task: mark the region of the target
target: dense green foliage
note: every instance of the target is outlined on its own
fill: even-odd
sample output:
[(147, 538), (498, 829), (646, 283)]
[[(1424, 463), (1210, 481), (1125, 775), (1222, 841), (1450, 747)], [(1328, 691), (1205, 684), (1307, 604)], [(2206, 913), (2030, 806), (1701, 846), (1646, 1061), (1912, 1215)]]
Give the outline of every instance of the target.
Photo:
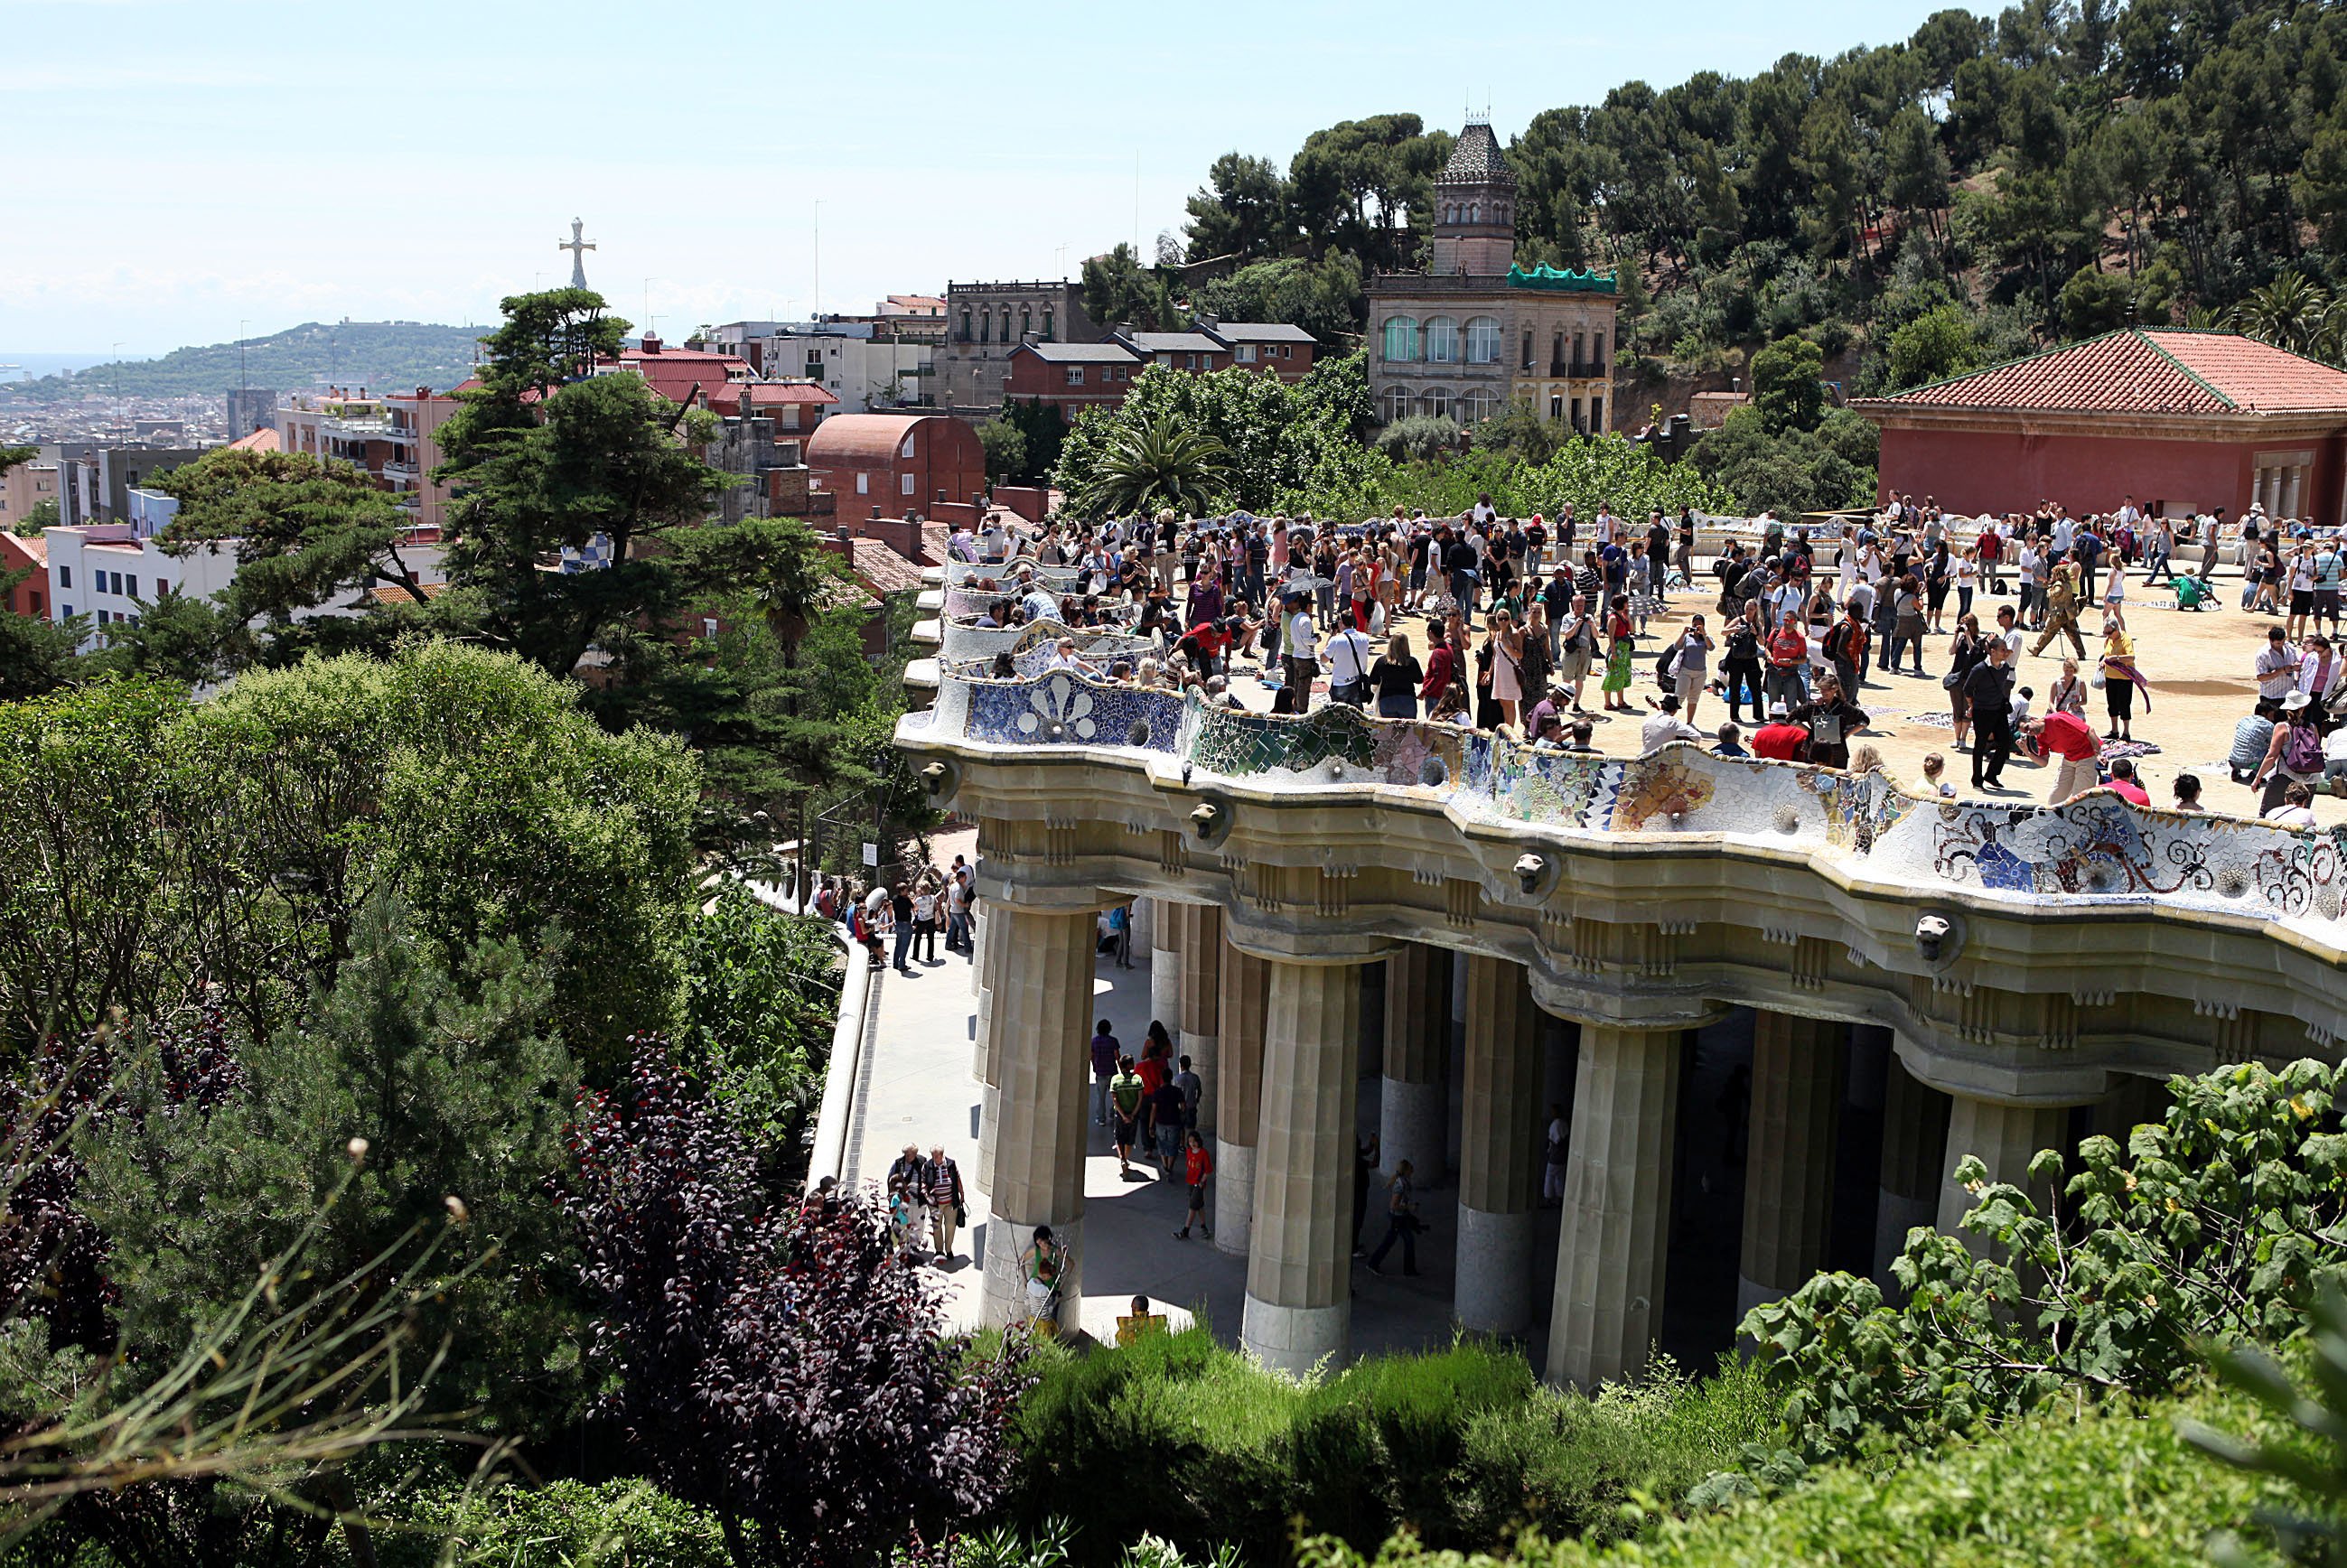
[[(1167, 477), (1177, 477), (1195, 512), (1235, 506), (1266, 511), (1289, 497), (1360, 481), (1370, 461), (1358, 438), (1370, 421), (1367, 383), (1359, 356), (1321, 361), (1297, 384), (1237, 369), (1197, 376), (1156, 364), (1143, 369), (1121, 408), (1091, 410), (1079, 418), (1061, 450), (1054, 478), (1084, 517), (1132, 510), (1141, 497), (1172, 495)], [(1211, 442), (1220, 452), (1194, 453), (1175, 469), (1168, 465), (1171, 443), (1179, 436)]]
[[(2281, 1422), (2261, 1415), (2248, 1399), (2202, 1390), (2171, 1401), (2111, 1400), (2075, 1416), (2064, 1406), (1991, 1439), (1952, 1444), (1887, 1476), (1841, 1465), (1820, 1471), (1790, 1492), (1686, 1518), (1663, 1517), (1634, 1543), (1610, 1548), (1586, 1541), (1528, 1539), (1511, 1551), (1494, 1542), (1471, 1556), (1398, 1541), (1374, 1557), (1378, 1568), (1836, 1568), (1862, 1563), (1871, 1568), (2158, 1568), (2208, 1561), (2207, 1537), (2219, 1529), (2255, 1534), (2254, 1516), (2291, 1497), (2280, 1482), (2221, 1470), (2193, 1452), (2176, 1430), (2178, 1416), (2267, 1437), (2281, 1436)], [(1342, 1543), (1321, 1541), (1302, 1554), (1303, 1568), (1362, 1568), (1362, 1557)]]
[(683, 1005), (674, 1044), (682, 1061), (727, 1112), (735, 1126), (791, 1169), (804, 1169), (803, 1153), (818, 1109), (839, 991), (839, 943), (830, 922), (779, 914), (736, 886), (725, 888), (687, 929)]
[(1080, 1559), (1112, 1562), (1115, 1544), (1149, 1532), (1195, 1553), (1229, 1541), (1257, 1563), (1281, 1559), (1292, 1520), (1368, 1546), (1405, 1524), (1433, 1542), (1471, 1544), (1498, 1541), (1524, 1522), (1608, 1539), (1620, 1529), (1618, 1508), (1635, 1490), (1676, 1499), (1726, 1465), (1766, 1428), (1770, 1407), (1755, 1379), (1736, 1368), (1698, 1385), (1664, 1372), (1639, 1388), (1608, 1389), (1594, 1400), (1541, 1387), (1519, 1348), (1463, 1342), (1446, 1351), (1371, 1358), (1324, 1380), (1299, 1385), (1266, 1371), (1195, 1328), (1047, 1365), (1019, 1412), (1013, 1437), (1023, 1459), (1007, 1512), (1012, 1523), (1034, 1531), (1057, 1514), (1081, 1522)]
[[(2302, 1559), (2318, 1556), (2330, 1568), (2347, 1563), (2347, 1296), (2333, 1278), (2320, 1286), (2311, 1313), (2311, 1334), (2297, 1358), (2312, 1375), (2301, 1382), (2280, 1360), (2252, 1346), (2233, 1346), (2218, 1353), (2214, 1361), (2219, 1380), (2253, 1401), (2282, 1430), (2279, 1434), (2243, 1434), (2188, 1417), (2179, 1422), (2179, 1432), (2188, 1442), (2239, 1471), (2290, 1481), (2304, 1494), (2299, 1508), (2269, 1511), (2264, 1519)], [(2247, 1557), (2237, 1539), (2219, 1543), (2223, 1559), (2236, 1563)]]
[[(1933, 290), (1981, 313), (1992, 338), (2048, 341), (2106, 324), (2180, 320), (2189, 308), (2220, 314), (2263, 285), (2298, 274), (2335, 285), (2347, 224), (2347, 107), (2339, 98), (2347, 13), (2284, 0), (2194, 7), (2160, 0), (2041, 1), (1988, 18), (1952, 9), (1932, 15), (1909, 40), (1819, 57), (1792, 53), (1748, 79), (1706, 70), (1665, 89), (1627, 81), (1595, 104), (1540, 111), (1506, 149), (1521, 182), (1516, 238), (1520, 261), (1617, 268), (1624, 278), (1624, 371), (1636, 379), (1665, 364), (1716, 369), (1759, 343), (1802, 332), (1831, 357), (1861, 349), (1860, 384), (1881, 384), (1881, 336), (1914, 313), (1901, 297)], [(1189, 206), (1189, 257), (1227, 257), (1240, 268), (1338, 258), (1367, 272), (1419, 265), (1432, 209), (1430, 182), (1451, 141), (1406, 114), (1348, 122), (1311, 135), (1286, 166), (1234, 151), (1216, 159)], [(1304, 292), (1262, 288), (1251, 295), (1289, 321), (1327, 307)]]
[(177, 1004), (198, 976), (222, 987), (231, 1009), (253, 1037), (269, 1038), (350, 955), (357, 912), (378, 892), (395, 893), (411, 911), (418, 936), (450, 964), (483, 943), (518, 942), (551, 958), (555, 1020), (569, 1046), (592, 1062), (637, 1026), (671, 1018), (681, 973), (695, 770), (679, 744), (645, 733), (609, 734), (579, 712), (566, 688), (508, 657), (430, 643), (378, 662), (351, 656), (249, 675), (207, 703), (159, 682), (111, 682), (0, 708), (0, 831), (24, 848), (27, 872), (0, 884), (0, 1015), (10, 1040), (26, 1044), (53, 1029), (77, 1038), (117, 1009), (150, 1019)]
[(1433, 517), (1461, 516), (1485, 493), (1503, 515), (1558, 517), (1569, 503), (1582, 518), (1593, 516), (1601, 503), (1634, 518), (1656, 508), (1671, 516), (1683, 505), (1708, 513), (1734, 510), (1736, 496), (1686, 463), (1674, 464), (1619, 436), (1563, 442), (1542, 461), (1531, 461), (1505, 448), (1481, 450), (1448, 461), (1397, 463), (1378, 454), (1363, 460), (1346, 484), (1328, 484), (1288, 495), (1283, 505), (1341, 522), (1390, 516), (1395, 506), (1423, 509)]
[(2054, 1150), (2034, 1157), (2028, 1189), (1987, 1181), (1978, 1159), (1964, 1155), (1954, 1173), (1978, 1197), (1965, 1227), (1993, 1243), (1978, 1257), (1959, 1238), (1917, 1230), (1892, 1267), (1906, 1301), (1889, 1307), (1871, 1281), (1823, 1273), (1784, 1301), (1756, 1307), (1743, 1321), (1770, 1385), (1785, 1396), (1785, 1433), (1801, 1457), (1816, 1459), (1892, 1445), (1924, 1445), (2087, 1392), (2166, 1392), (2198, 1368), (2207, 1342), (2277, 1341), (2300, 1330), (2318, 1284), (2347, 1269), (2335, 1234), (2347, 1207), (2347, 1135), (2338, 1132), (2340, 1068), (2303, 1060), (2277, 1073), (2252, 1063), (2169, 1083), (2173, 1100), (2162, 1122), (2135, 1127), (2126, 1150), (2106, 1136), (2083, 1142), (2074, 1172)]
[[(237, 1043), (248, 1086), (203, 1116), (166, 1114), (168, 1083), (141, 1073), (125, 1087), (125, 1116), (109, 1117), (93, 1132), (79, 1206), (111, 1245), (108, 1271), (121, 1296), (117, 1319), (125, 1344), (139, 1350), (184, 1344), (216, 1304), (235, 1298), (339, 1191), (303, 1257), (324, 1278), (351, 1277), (406, 1252), (446, 1223), (452, 1195), (466, 1218), (444, 1264), (452, 1273), (425, 1320), (422, 1344), (447, 1343), (449, 1359), (436, 1380), (441, 1409), (476, 1410), (475, 1422), (488, 1430), (536, 1434), (553, 1430), (578, 1413), (579, 1314), (567, 1235), (547, 1194), (566, 1165), (563, 1130), (575, 1076), (569, 1055), (549, 1031), (550, 991), (543, 971), (514, 940), (485, 943), (446, 964), (387, 892), (357, 910), (349, 958), (297, 1023)], [(368, 1151), (346, 1191), (354, 1137)]]
[(66, 374), (42, 377), (0, 389), (0, 396), (41, 403), (108, 394), (140, 397), (218, 395), (239, 384), (299, 390), (330, 384), (405, 391), (419, 385), (450, 388), (468, 376), (480, 329), (401, 322), (344, 322), (332, 324), (310, 323), (239, 343), (182, 347), (154, 360), (110, 362)]
[(1871, 423), (1849, 409), (1835, 409), (1810, 428), (1793, 426), (1772, 434), (1757, 408), (1732, 409), (1721, 428), (1701, 438), (1688, 461), (1696, 472), (1720, 492), (1723, 510), (1751, 517), (1772, 507), (1783, 515), (1872, 505), (1874, 497), (1879, 432)]
[[(534, 1487), (506, 1485), (471, 1493), (453, 1484), (396, 1499), (384, 1515), (374, 1541), (376, 1559), (383, 1568), (515, 1568), (518, 1565), (559, 1564), (566, 1568), (727, 1568), (731, 1562), (715, 1520), (641, 1480), (622, 1480), (590, 1485), (567, 1480)], [(349, 1563), (348, 1553), (337, 1553), (332, 1562)]]

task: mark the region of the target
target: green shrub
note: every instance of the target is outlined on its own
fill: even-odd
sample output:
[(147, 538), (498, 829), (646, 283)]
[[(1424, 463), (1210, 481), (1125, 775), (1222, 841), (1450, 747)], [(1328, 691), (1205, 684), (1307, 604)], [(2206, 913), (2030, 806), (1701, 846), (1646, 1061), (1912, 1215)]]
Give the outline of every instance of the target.
[[(1663, 1520), (1636, 1543), (1610, 1547), (1529, 1537), (1512, 1553), (1469, 1556), (1395, 1540), (1377, 1558), (1378, 1568), (2006, 1568), (2018, 1563), (2068, 1568), (2133, 1568), (2205, 1562), (2210, 1532), (2248, 1527), (2253, 1514), (2291, 1499), (2282, 1481), (2221, 1468), (2194, 1453), (2176, 1430), (2178, 1418), (2204, 1419), (2230, 1430), (2280, 1436), (2284, 1426), (2248, 1399), (2203, 1388), (2179, 1399), (2143, 1403), (2116, 1399), (2074, 1416), (2067, 1409), (2019, 1424), (1987, 1440), (1955, 1443), (1885, 1478), (1853, 1466), (1819, 1469), (1794, 1491), (1692, 1518)], [(1303, 1568), (1362, 1568), (1358, 1548), (1328, 1539), (1307, 1544)]]
[[(730, 1560), (715, 1519), (639, 1479), (592, 1485), (563, 1481), (542, 1486), (500, 1485), (472, 1495), (453, 1485), (400, 1501), (373, 1535), (380, 1568), (436, 1568), (443, 1563), (500, 1568), (729, 1568)], [(349, 1562), (346, 1545), (337, 1532), (333, 1541), (334, 1562)]]
[(1299, 1384), (1266, 1372), (1199, 1327), (1041, 1364), (1013, 1429), (1023, 1460), (1006, 1512), (1012, 1527), (1032, 1532), (1058, 1515), (1081, 1522), (1072, 1551), (1079, 1562), (1112, 1563), (1119, 1545), (1152, 1533), (1194, 1555), (1228, 1542), (1253, 1563), (1284, 1562), (1296, 1525), (1369, 1547), (1401, 1527), (1437, 1545), (1488, 1543), (1530, 1523), (1558, 1532), (1614, 1531), (1621, 1502), (1636, 1491), (1676, 1500), (1764, 1435), (1776, 1411), (1756, 1378), (1739, 1365), (1701, 1383), (1671, 1373), (1590, 1399), (1542, 1387), (1517, 1347), (1464, 1339), (1444, 1350), (1368, 1358), (1341, 1373)]

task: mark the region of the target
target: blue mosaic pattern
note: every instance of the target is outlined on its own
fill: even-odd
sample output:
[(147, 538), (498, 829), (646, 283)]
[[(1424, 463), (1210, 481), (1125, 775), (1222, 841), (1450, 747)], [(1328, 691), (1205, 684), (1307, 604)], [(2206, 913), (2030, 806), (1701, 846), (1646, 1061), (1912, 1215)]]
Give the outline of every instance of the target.
[(1172, 691), (1148, 691), (1087, 681), (1064, 671), (1030, 682), (972, 682), (967, 738), (999, 744), (1136, 746), (1170, 754), (1180, 742), (1184, 701)]
[(1231, 712), (1192, 696), (1082, 680), (1063, 671), (1016, 682), (949, 674), (933, 722), (938, 738), (1009, 745), (1135, 746), (1180, 758), (1206, 775), (1282, 777), (1288, 788), (1371, 782), (1434, 794), (1465, 814), (1564, 832), (1714, 834), (1868, 866), (1867, 876), (1911, 886), (1968, 886), (1996, 893), (2109, 903), (2178, 903), (2270, 918), (2337, 919), (2347, 898), (2347, 828), (2298, 831), (2258, 822), (2138, 808), (2104, 793), (2058, 807), (1917, 797), (1881, 774), (1854, 775), (1805, 765), (1718, 758), (1688, 744), (1635, 761), (1534, 752), (1495, 736), (1420, 723), (1379, 721), (1337, 704), (1301, 718)]

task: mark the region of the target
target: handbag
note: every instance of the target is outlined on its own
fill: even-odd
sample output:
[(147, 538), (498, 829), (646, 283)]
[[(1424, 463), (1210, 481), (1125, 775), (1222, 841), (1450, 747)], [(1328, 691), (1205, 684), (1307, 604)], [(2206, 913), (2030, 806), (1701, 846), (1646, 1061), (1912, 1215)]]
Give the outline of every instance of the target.
[(1962, 676), (1959, 671), (1952, 669), (1941, 678), (1941, 684), (1943, 690), (1955, 691), (1961, 683)]

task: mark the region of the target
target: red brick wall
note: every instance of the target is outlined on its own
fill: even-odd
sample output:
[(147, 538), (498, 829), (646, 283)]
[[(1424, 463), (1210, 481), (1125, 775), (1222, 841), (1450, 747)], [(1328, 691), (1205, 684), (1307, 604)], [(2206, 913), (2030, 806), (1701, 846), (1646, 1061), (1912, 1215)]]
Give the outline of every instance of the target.
[(2342, 438), (2249, 444), (2130, 437), (2096, 437), (1890, 428), (1882, 431), (1878, 502), (1894, 492), (1933, 497), (1943, 507), (1972, 513), (2033, 510), (2041, 499), (2053, 499), (2082, 511), (2113, 509), (2130, 493), (2147, 509), (2161, 501), (2204, 508), (2221, 506), (2237, 517), (2250, 502), (2254, 456), (2260, 451), (2312, 449), (2315, 454), (2311, 517), (2324, 523), (2339, 518), (2342, 460)]
[(1032, 354), (1015, 355), (1006, 383), (1006, 397), (1023, 404), (1031, 399), (1059, 409), (1071, 424), (1081, 410), (1102, 406), (1121, 406), (1131, 388), (1130, 379), (1109, 379), (1117, 371), (1127, 371), (1137, 376), (1141, 365), (1087, 364), (1073, 367), (1081, 370), (1086, 379), (1081, 386), (1069, 385), (1066, 374), (1071, 366), (1048, 363)]
[(1030, 523), (1040, 521), (1048, 507), (1048, 494), (1045, 489), (1036, 487), (997, 486), (993, 492), (994, 501)]

